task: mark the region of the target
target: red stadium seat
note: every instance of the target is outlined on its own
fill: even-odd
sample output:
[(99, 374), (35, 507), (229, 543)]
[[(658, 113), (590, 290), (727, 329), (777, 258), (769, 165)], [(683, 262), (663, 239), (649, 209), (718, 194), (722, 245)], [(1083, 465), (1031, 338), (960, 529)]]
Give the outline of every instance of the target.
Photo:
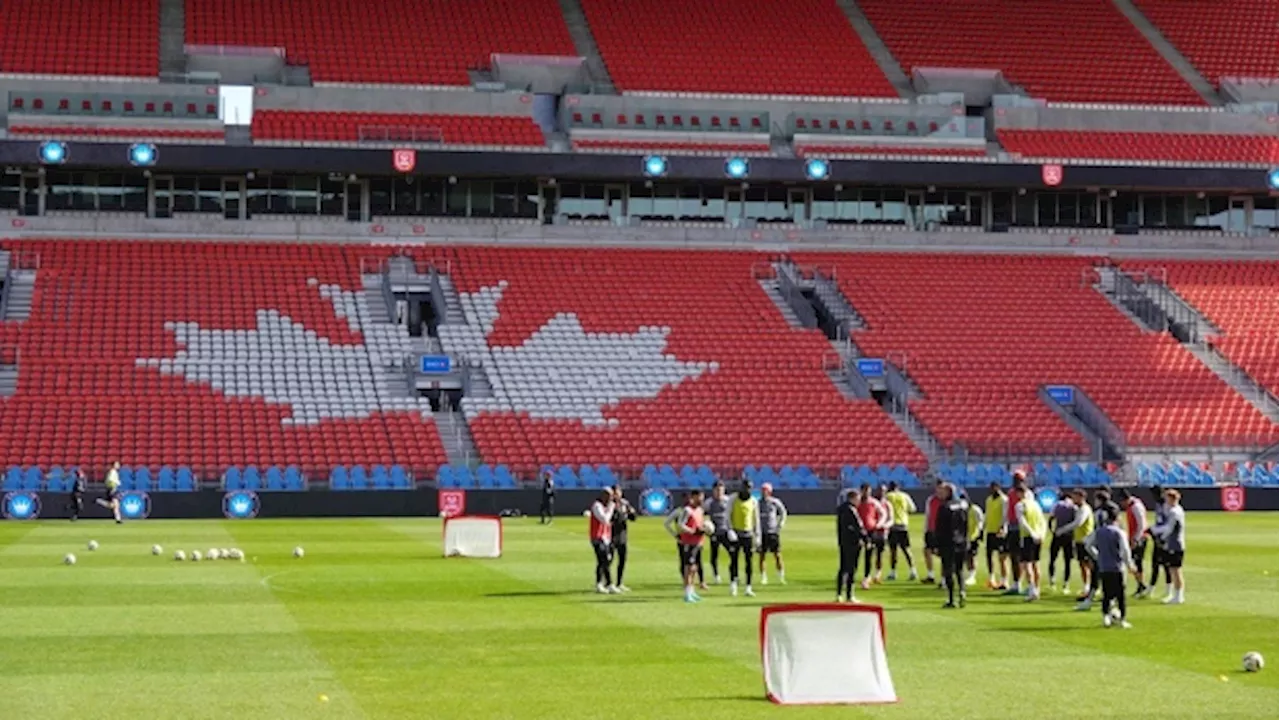
[(1001, 70), (1007, 79), (1025, 88), (1030, 95), (1060, 101), (1195, 105), (1206, 104), (1190, 85), (1166, 62), (1110, 0), (1021, 0), (1013, 4), (994, 0), (859, 0), (859, 5), (889, 49), (909, 75), (913, 68), (961, 68)]
[(76, 126), (46, 126), (42, 125), (30, 126), (15, 125), (8, 128), (10, 134), (39, 136), (59, 138), (84, 137), (106, 140), (135, 141), (158, 140), (225, 140), (225, 131), (215, 129), (187, 129), (167, 127), (163, 128), (132, 127)]
[(997, 138), (1007, 151), (1029, 158), (1088, 159), (1274, 165), (1277, 161), (1277, 138), (1273, 136), (1231, 135), (1192, 133), (1130, 132), (1067, 130), (1025, 130), (997, 129)]
[(1274, 81), (1280, 73), (1276, 27), (1280, 22), (1277, 3), (1267, 0), (1237, 0), (1209, 2), (1186, 2), (1182, 0), (1136, 0), (1136, 4), (1161, 32), (1210, 82), (1217, 83), (1225, 76), (1268, 79)]
[(539, 127), (527, 116), (484, 116), (429, 114), (260, 110), (254, 113), (252, 132), (255, 140), (288, 140), (354, 143), (362, 141), (415, 142), (436, 142), (453, 145), (526, 146), (545, 146), (545, 140)]
[(0, 5), (0, 73), (155, 77), (159, 71), (159, 0), (97, 0), (90, 2), (75, 0), (4, 0)]

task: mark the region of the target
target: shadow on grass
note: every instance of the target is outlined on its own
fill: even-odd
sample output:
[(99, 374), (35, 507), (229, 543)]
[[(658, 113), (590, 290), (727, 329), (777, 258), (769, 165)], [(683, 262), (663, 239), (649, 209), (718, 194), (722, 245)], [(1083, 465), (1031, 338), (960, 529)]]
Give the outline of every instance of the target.
[(514, 598), (537, 597), (568, 597), (589, 595), (596, 594), (594, 590), (529, 590), (525, 591), (515, 591), (491, 593), (483, 595), (483, 597), (490, 598)]

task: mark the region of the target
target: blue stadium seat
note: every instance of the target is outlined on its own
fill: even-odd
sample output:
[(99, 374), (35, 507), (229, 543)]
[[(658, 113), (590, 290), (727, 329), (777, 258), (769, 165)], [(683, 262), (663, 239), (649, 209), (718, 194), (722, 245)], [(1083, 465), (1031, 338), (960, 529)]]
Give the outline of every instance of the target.
[(329, 480), (330, 490), (343, 491), (350, 489), (350, 481), (348, 469), (343, 466), (338, 466), (331, 469)]
[(604, 482), (608, 486), (612, 487), (621, 484), (619, 479), (609, 465), (599, 465), (597, 468), (597, 474)]
[(153, 490), (153, 483), (151, 471), (148, 467), (143, 466), (134, 469), (133, 478), (133, 489), (138, 491), (149, 492)]
[(128, 466), (122, 466), (118, 472), (122, 490), (130, 490), (134, 489), (134, 471), (132, 467)]
[(476, 489), (476, 480), (472, 471), (469, 467), (463, 466), (453, 467), (454, 475), (457, 487), (465, 489)]
[(266, 469), (265, 476), (265, 489), (269, 491), (283, 491), (285, 488), (282, 468), (278, 466), (271, 466)]
[(243, 489), (242, 472), (240, 467), (236, 466), (230, 466), (226, 471), (223, 478), (224, 484), (224, 489), (228, 491), (233, 491)]
[(173, 491), (176, 486), (175, 472), (172, 467), (165, 465), (160, 468), (157, 474), (155, 482), (157, 491)]
[(299, 468), (294, 465), (290, 465), (285, 468), (283, 476), (285, 491), (300, 491), (305, 489), (305, 486), (302, 474)]
[(455, 487), (455, 481), (451, 466), (444, 465), (439, 467), (436, 474), (436, 483), (438, 488), (449, 489)]
[(411, 488), (411, 483), (409, 479), (408, 474), (402, 466), (395, 465), (390, 468), (389, 474), (391, 489), (404, 490)]
[(179, 492), (192, 492), (198, 489), (198, 484), (194, 475), (190, 467), (186, 466), (181, 466), (177, 469), (176, 476), (175, 490)]
[(371, 485), (374, 490), (390, 490), (390, 478), (389, 469), (384, 465), (377, 465), (372, 468), (370, 476)]
[(10, 466), (6, 471), (3, 482), (3, 490), (7, 492), (12, 492), (20, 490), (22, 481), (22, 470), (16, 466)]
[(350, 471), (350, 485), (352, 490), (360, 491), (367, 490), (369, 486), (368, 470), (362, 465), (353, 465)]
[(259, 468), (255, 466), (247, 466), (243, 472), (243, 479), (245, 489), (253, 491), (259, 491), (263, 489), (263, 482)]
[(483, 489), (492, 489), (496, 488), (496, 481), (493, 472), (492, 467), (488, 465), (482, 465), (477, 467), (475, 473), (479, 487)]
[(34, 492), (41, 490), (43, 481), (43, 474), (38, 467), (29, 467), (23, 472), (20, 486), (20, 490)]
[(495, 478), (499, 487), (505, 489), (513, 489), (518, 487), (518, 482), (506, 465), (499, 465), (494, 469)]
[(68, 476), (61, 466), (52, 466), (46, 474), (45, 481), (45, 487), (48, 492), (69, 492), (70, 486), (65, 482)]

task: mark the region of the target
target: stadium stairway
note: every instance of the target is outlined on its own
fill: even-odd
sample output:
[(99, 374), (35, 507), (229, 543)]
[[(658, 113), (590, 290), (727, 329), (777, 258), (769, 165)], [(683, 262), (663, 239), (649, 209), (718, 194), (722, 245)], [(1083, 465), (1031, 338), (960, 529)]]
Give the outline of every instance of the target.
[(1126, 17), (1164, 60), (1177, 71), (1188, 84), (1210, 105), (1220, 105), (1218, 94), (1214, 87), (1195, 67), (1156, 27), (1131, 0), (1111, 0), (1119, 12)]
[(580, 0), (558, 0), (562, 15), (577, 53), (585, 59), (589, 76), (594, 86), (593, 93), (615, 94), (616, 90), (602, 57), (594, 36), (587, 22)]
[(1104, 287), (1121, 288), (1114, 296), (1108, 296), (1127, 316), (1145, 330), (1154, 331), (1169, 330), (1172, 336), (1179, 340), (1185, 349), (1274, 423), (1280, 423), (1280, 405), (1275, 397), (1243, 368), (1233, 362), (1207, 340), (1210, 336), (1223, 334), (1221, 329), (1200, 311), (1165, 283), (1152, 281), (1134, 282), (1115, 268), (1105, 267), (1096, 268)]
[(902, 66), (885, 44), (857, 5), (856, 0), (836, 0), (836, 4), (841, 10), (868, 51), (895, 90), (904, 98), (910, 98), (915, 94), (910, 82), (910, 78), (903, 72)]
[(171, 73), (176, 75), (186, 72), (187, 62), (185, 50), (186, 16), (186, 0), (160, 0), (159, 49), (160, 71), (162, 75)]

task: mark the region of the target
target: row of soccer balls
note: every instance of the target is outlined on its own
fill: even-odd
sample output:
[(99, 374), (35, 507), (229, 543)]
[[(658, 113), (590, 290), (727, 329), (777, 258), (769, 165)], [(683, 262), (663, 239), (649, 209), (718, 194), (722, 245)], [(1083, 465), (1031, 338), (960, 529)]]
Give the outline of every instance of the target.
[[(185, 561), (189, 559), (197, 562), (204, 559), (213, 560), (235, 560), (243, 562), (245, 558), (243, 551), (237, 548), (212, 548), (203, 553), (199, 550), (192, 550), (189, 555), (183, 550), (174, 551), (174, 561)], [(76, 565), (77, 559), (74, 553), (69, 553), (64, 556), (64, 564), (69, 565)], [(304, 558), (305, 552), (302, 547), (294, 547), (293, 556), (299, 559)], [(164, 552), (163, 547), (157, 544), (152, 546), (151, 555), (159, 556)], [(88, 551), (96, 551), (99, 547), (97, 540), (90, 540), (87, 544)]]

